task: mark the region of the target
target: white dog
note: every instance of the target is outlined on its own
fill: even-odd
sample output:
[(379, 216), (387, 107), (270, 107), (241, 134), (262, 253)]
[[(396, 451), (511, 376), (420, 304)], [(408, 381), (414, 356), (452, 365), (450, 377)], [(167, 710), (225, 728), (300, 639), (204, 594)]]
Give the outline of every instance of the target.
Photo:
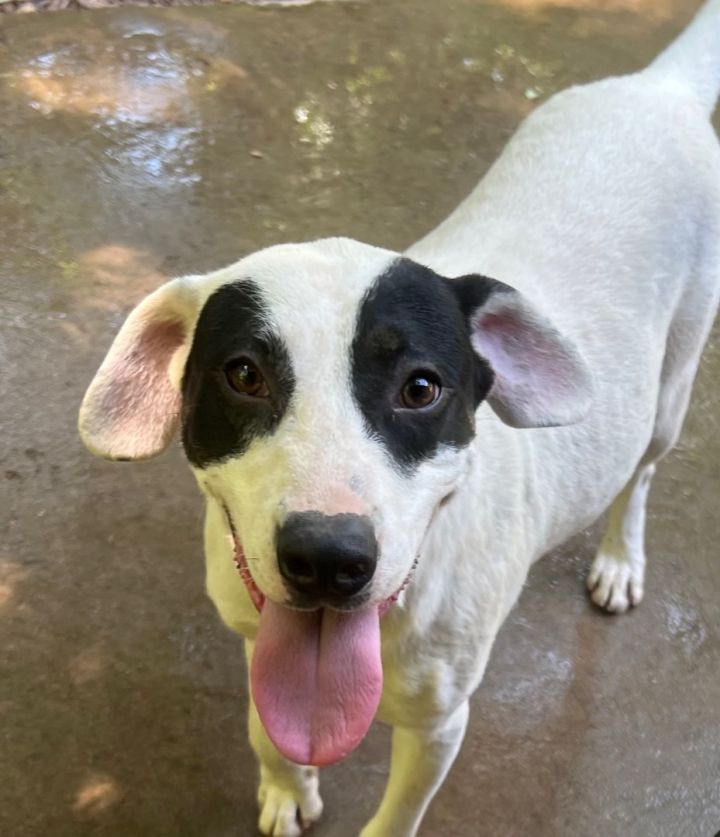
[(476, 190), (443, 224), (402, 255), (343, 238), (271, 247), (212, 274), (177, 279), (159, 288), (131, 313), (87, 393), (80, 414), (81, 435), (92, 452), (111, 459), (140, 459), (161, 453), (180, 425), (183, 447), (206, 498), (207, 589), (226, 624), (246, 638), (251, 690), (250, 739), (260, 761), (260, 831), (280, 837), (295, 835), (321, 814), (317, 768), (341, 759), (359, 743), (376, 715), (394, 726), (391, 775), (383, 802), (361, 837), (411, 837), (460, 748), (468, 716), (468, 699), (481, 681), (493, 641), (536, 559), (610, 508), (609, 525), (587, 580), (594, 602), (614, 613), (639, 603), (643, 595), (645, 503), (655, 464), (674, 444), (680, 431), (701, 349), (711, 327), (720, 294), (720, 149), (709, 120), (720, 85), (720, 0), (711, 0), (688, 30), (643, 72), (564, 91), (533, 112)]

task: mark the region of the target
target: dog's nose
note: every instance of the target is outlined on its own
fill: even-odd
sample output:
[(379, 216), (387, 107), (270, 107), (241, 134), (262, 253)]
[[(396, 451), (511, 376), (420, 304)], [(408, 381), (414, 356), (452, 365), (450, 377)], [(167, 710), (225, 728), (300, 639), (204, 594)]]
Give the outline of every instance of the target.
[(289, 515), (278, 531), (277, 542), (277, 555), (280, 573), (293, 591), (317, 597), (346, 598), (358, 593), (368, 584), (374, 574), (377, 562), (378, 548), (372, 524), (367, 517), (354, 514), (325, 515), (318, 512), (296, 512)]

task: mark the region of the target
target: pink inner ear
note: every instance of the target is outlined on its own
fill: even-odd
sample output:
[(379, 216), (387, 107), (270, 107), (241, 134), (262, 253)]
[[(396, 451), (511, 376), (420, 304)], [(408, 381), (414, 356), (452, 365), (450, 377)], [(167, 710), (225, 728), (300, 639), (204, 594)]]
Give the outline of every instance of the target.
[(478, 318), (475, 324), (475, 341), (476, 348), (489, 362), (496, 375), (511, 383), (519, 376), (513, 360), (521, 360), (528, 349), (525, 344), (529, 337), (525, 328), (512, 317), (487, 313)]
[(481, 311), (474, 321), (472, 341), (477, 352), (489, 362), (495, 374), (495, 380), (488, 399), (502, 420), (515, 427), (532, 427), (565, 424), (578, 420), (585, 414), (589, 406), (591, 388), (584, 365), (575, 352), (548, 323), (522, 307), (510, 308), (504, 306), (498, 311)]
[(114, 362), (100, 372), (95, 393), (91, 389), (84, 425), (85, 434), (97, 450), (114, 459), (134, 459), (150, 457), (162, 451), (170, 441), (175, 428), (180, 409), (181, 397), (171, 384), (168, 373), (171, 357), (184, 340), (186, 331), (179, 321), (149, 322), (142, 327), (137, 335)]
[(550, 335), (544, 335), (531, 325), (511, 313), (487, 313), (480, 317), (476, 325), (475, 345), (478, 351), (488, 360), (496, 375), (508, 385), (529, 386), (539, 386), (550, 392), (562, 384), (566, 373), (563, 352)]

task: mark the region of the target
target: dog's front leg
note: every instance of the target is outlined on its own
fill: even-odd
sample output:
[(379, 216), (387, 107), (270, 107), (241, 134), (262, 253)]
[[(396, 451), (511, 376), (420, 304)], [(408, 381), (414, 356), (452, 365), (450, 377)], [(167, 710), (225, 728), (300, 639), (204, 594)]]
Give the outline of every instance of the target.
[(362, 831), (360, 837), (414, 837), (429, 804), (445, 777), (457, 755), (466, 730), (469, 708), (465, 700), (451, 715), (443, 718), (432, 726), (417, 728), (395, 726), (393, 732), (390, 776), (384, 797), (377, 813)]
[[(268, 737), (262, 725), (253, 701), (249, 697), (249, 740), (260, 764), (260, 782), (258, 790), (258, 803), (260, 811), (258, 826), (261, 833), (275, 837), (296, 837), (322, 814), (323, 805), (318, 789), (318, 768), (296, 765), (282, 757)], [(245, 640), (246, 654), (249, 669), (255, 642)]]

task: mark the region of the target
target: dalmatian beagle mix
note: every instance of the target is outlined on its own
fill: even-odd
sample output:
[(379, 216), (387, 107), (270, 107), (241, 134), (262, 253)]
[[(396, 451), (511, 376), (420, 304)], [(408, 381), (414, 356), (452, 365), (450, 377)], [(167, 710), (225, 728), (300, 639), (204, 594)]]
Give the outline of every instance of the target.
[(492, 645), (535, 560), (610, 509), (608, 526), (587, 580), (594, 603), (617, 614), (643, 599), (645, 504), (653, 472), (680, 432), (700, 354), (712, 324), (720, 295), (720, 149), (709, 120), (720, 85), (720, 0), (710, 0), (687, 30), (644, 71), (561, 92), (531, 114), (474, 192), (440, 226), (402, 254), (341, 238), (269, 247), (217, 272), (169, 281), (133, 309), (88, 390), (80, 412), (80, 433), (91, 452), (115, 461), (156, 456), (180, 433), (185, 453), (206, 499), (207, 590), (226, 624), (246, 638), (250, 688), (249, 731), (260, 765), (260, 832), (277, 837), (292, 837), (319, 817), (318, 768), (343, 759), (358, 745), (375, 716), (394, 726), (390, 778), (384, 799), (361, 837), (412, 837), (460, 747), (468, 717), (468, 699), (481, 681)]

